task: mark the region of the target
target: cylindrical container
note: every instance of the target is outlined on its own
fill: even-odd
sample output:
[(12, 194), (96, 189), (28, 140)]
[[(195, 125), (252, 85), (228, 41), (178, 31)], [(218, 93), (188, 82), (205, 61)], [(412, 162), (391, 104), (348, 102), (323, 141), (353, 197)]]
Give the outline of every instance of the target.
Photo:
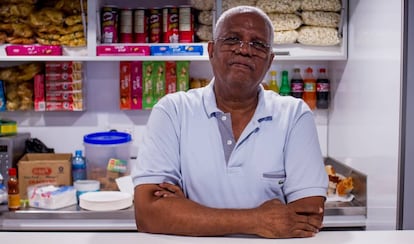
[(76, 180), (73, 185), (76, 190), (76, 195), (78, 200), (79, 200), (79, 196), (87, 192), (92, 192), (99, 191), (100, 189), (100, 182), (97, 180)]
[(134, 22), (133, 26), (134, 30), (134, 42), (137, 43), (148, 43), (148, 19), (145, 8), (139, 8), (134, 10)]
[(325, 68), (321, 68), (319, 71), (319, 75), (316, 81), (316, 90), (317, 108), (322, 109), (328, 109), (329, 105), (330, 95), (330, 82), (327, 76)]
[(179, 9), (179, 42), (184, 43), (190, 43), (194, 42), (194, 17), (193, 12), (191, 6), (180, 6)]
[(149, 42), (152, 43), (158, 43), (162, 42), (162, 13), (160, 8), (152, 8), (148, 10), (148, 22), (149, 20), (148, 32)]
[(123, 132), (109, 131), (111, 132), (99, 132), (86, 135), (84, 137), (85, 156), (88, 162), (87, 173), (87, 179), (94, 180), (99, 180), (101, 184), (102, 190), (106, 190), (105, 187), (112, 179), (108, 179), (108, 175), (112, 173), (108, 169), (109, 163), (114, 160), (112, 159), (125, 161), (127, 169), (125, 173), (129, 173), (130, 169), (129, 163), (130, 159), (131, 135)]
[(19, 185), (19, 181), (18, 183), (16, 168), (9, 168), (8, 170), (9, 178), (7, 183), (8, 193), (8, 209), (11, 211), (19, 210), (20, 208), (20, 204)]
[(101, 16), (101, 26), (102, 30), (101, 31), (102, 35), (101, 42), (104, 43), (118, 43), (118, 18), (119, 9), (115, 6), (110, 5), (102, 7)]
[(163, 8), (163, 42), (166, 43), (178, 43), (179, 41), (179, 17), (178, 8), (173, 6), (167, 6)]
[(133, 41), (133, 10), (131, 9), (122, 9), (120, 12), (120, 43), (132, 43)]
[(72, 157), (72, 179), (73, 181), (80, 180), (85, 180), (86, 178), (86, 160), (84, 156), (83, 158), (82, 151), (83, 150), (77, 150), (75, 151), (75, 155), (76, 156)]
[(291, 96), (298, 98), (302, 98), (303, 96), (303, 85), (304, 87), (303, 79), (300, 73), (300, 69), (299, 68), (295, 68), (292, 76), (291, 83)]
[(304, 86), (303, 99), (308, 105), (312, 110), (316, 109), (316, 80), (314, 76), (313, 77), (313, 72), (312, 68), (308, 67), (305, 71), (304, 80)]

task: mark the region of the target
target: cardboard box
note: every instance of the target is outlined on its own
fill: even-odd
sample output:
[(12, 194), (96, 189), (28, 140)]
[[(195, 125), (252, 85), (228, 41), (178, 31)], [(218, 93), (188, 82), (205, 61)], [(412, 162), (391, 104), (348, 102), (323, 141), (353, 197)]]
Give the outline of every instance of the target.
[(176, 92), (176, 85), (177, 81), (176, 70), (176, 62), (174, 61), (166, 61), (166, 69), (165, 86), (166, 84), (165, 90), (165, 94), (174, 93)]
[(125, 61), (121, 61), (120, 64), (120, 109), (123, 110), (130, 110), (131, 108), (131, 62)]
[(23, 156), (18, 163), (18, 170), (19, 190), (21, 199), (27, 199), (27, 186), (34, 185), (40, 183), (50, 183), (58, 185), (56, 186), (67, 185), (72, 185), (71, 168), (71, 162), (72, 154), (68, 153), (55, 154), (51, 153), (28, 153)]
[(142, 109), (142, 61), (132, 61), (131, 64), (131, 83), (132, 81), (131, 90), (131, 109), (135, 110), (138, 109)]

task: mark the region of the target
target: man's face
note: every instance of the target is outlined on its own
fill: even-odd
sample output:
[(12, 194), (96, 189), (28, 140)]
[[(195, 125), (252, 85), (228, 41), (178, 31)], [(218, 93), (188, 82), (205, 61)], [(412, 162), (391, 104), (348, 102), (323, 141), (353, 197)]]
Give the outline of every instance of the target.
[[(271, 47), (267, 48), (258, 49), (248, 43), (269, 44), (270, 29), (262, 18), (256, 14), (252, 13), (240, 13), (228, 17), (223, 24), (217, 39), (213, 42), (209, 43), (209, 55), (216, 81), (215, 82), (219, 89), (223, 89), (225, 86), (230, 87), (235, 91), (240, 93), (247, 92), (256, 92), (258, 84), (260, 84), (273, 60), (273, 55), (271, 51)], [(242, 41), (242, 44), (237, 41)]]

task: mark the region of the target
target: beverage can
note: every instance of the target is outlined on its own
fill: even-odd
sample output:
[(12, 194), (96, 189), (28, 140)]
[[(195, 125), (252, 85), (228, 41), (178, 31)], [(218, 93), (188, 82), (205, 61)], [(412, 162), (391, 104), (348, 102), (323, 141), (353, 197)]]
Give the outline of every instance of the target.
[(166, 43), (178, 43), (179, 41), (179, 15), (178, 8), (176, 7), (171, 6), (167, 6), (163, 8), (163, 42)]
[(179, 9), (179, 42), (184, 43), (190, 43), (194, 42), (194, 17), (193, 12), (191, 6), (180, 6)]
[(122, 9), (120, 12), (120, 42), (123, 43), (132, 43), (133, 41), (133, 10), (131, 9)]
[(134, 36), (134, 42), (137, 43), (148, 43), (148, 18), (146, 14), (146, 10), (143, 8), (139, 8), (134, 10), (134, 22), (133, 27), (134, 25), (134, 32), (133, 30)]
[(101, 14), (101, 31), (102, 35), (101, 42), (104, 43), (118, 43), (118, 15), (119, 11), (118, 7), (111, 5), (106, 6), (102, 7)]
[(148, 19), (149, 23), (148, 30), (149, 42), (152, 43), (158, 43), (162, 42), (162, 18), (161, 9), (159, 8), (152, 8), (148, 10)]

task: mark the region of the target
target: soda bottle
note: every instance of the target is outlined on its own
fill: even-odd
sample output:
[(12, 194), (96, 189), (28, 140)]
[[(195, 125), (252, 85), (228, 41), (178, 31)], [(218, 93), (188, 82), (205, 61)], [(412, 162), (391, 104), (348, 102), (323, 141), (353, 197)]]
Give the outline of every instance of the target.
[(302, 77), (300, 73), (300, 69), (299, 68), (295, 68), (293, 71), (293, 74), (291, 80), (291, 96), (302, 99), (303, 95), (303, 91), (304, 83)]
[(20, 200), (19, 189), (19, 185), (17, 177), (16, 168), (9, 168), (8, 170), (9, 178), (7, 183), (8, 189), (8, 209), (11, 211), (19, 210), (20, 208)]
[(268, 86), (268, 89), (271, 90), (276, 91), (274, 92), (279, 93), (279, 88), (277, 82), (277, 77), (276, 79), (277, 72), (273, 70), (271, 71), (270, 72), (270, 78)]
[(312, 68), (308, 67), (305, 71), (304, 81), (304, 85), (303, 100), (307, 103), (310, 108), (310, 109), (314, 110), (316, 107), (316, 80), (314, 76), (313, 77), (313, 72)]
[(77, 180), (84, 180), (87, 178), (86, 175), (86, 160), (82, 155), (82, 150), (77, 150), (75, 151), (75, 155), (72, 159), (72, 178), (74, 183)]
[(280, 89), (279, 94), (283, 96), (287, 96), (290, 95), (290, 91), (291, 91), (288, 78), (288, 71), (284, 70), (283, 72), (282, 70), (282, 80)]
[(327, 76), (325, 68), (321, 68), (319, 71), (319, 75), (316, 81), (316, 90), (317, 104), (317, 108), (322, 109), (326, 109), (329, 107), (330, 93), (330, 82)]

